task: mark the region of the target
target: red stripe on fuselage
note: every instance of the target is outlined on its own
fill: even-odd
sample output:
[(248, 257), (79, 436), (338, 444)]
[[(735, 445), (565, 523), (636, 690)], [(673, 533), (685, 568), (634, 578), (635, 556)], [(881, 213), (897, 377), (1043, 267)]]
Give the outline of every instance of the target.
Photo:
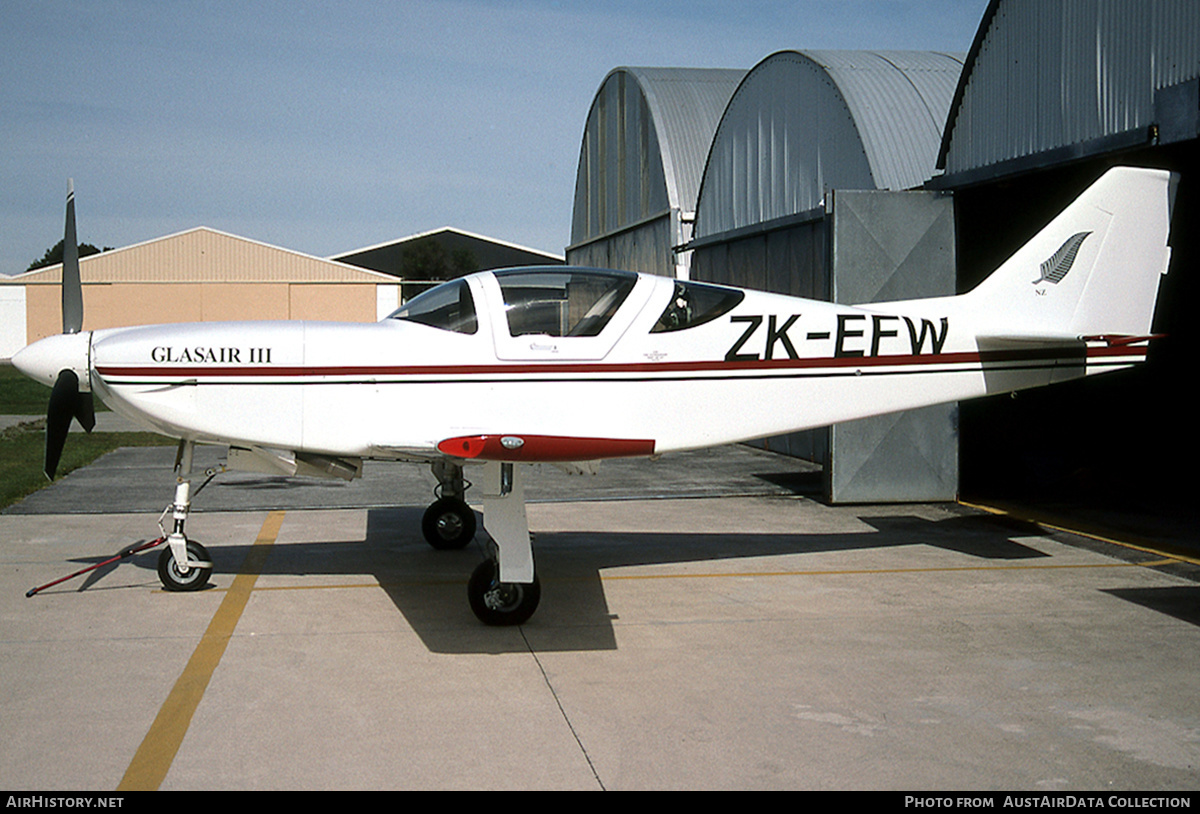
[[(820, 357), (796, 359), (635, 363), (563, 363), (559, 362), (464, 365), (339, 366), (101, 366), (96, 370), (103, 377), (190, 378), (251, 378), (371, 376), (448, 376), (547, 374), (621, 374), (625, 373), (656, 374), (876, 367), (884, 366), (905, 367), (973, 363), (981, 364), (1062, 359), (1066, 361), (1083, 358), (1062, 347), (911, 355)], [(1115, 346), (1086, 348), (1087, 359), (1146, 355), (1146, 347)]]

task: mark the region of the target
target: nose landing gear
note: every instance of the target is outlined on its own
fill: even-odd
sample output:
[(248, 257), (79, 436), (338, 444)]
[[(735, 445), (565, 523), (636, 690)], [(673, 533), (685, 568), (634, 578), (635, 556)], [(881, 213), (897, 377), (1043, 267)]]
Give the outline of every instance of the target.
[[(165, 590), (175, 592), (200, 590), (207, 585), (212, 572), (212, 563), (208, 552), (201, 544), (186, 537), (184, 527), (190, 508), (194, 442), (181, 440), (177, 460), (178, 475), (174, 505), (168, 509), (173, 513), (174, 524), (172, 533), (166, 536), (167, 546), (160, 555), (157, 568), (160, 580)], [(216, 473), (212, 471), (200, 488), (207, 484)]]

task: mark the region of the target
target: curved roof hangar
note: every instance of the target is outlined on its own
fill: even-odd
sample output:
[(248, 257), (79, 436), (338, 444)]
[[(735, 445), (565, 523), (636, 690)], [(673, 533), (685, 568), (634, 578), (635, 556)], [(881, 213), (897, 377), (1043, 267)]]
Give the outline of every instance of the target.
[(1192, 0), (1158, 0), (1152, 3), (1097, 3), (1092, 0), (1046, 0), (1036, 3), (990, 0), (972, 45), (946, 123), (938, 163), (946, 172), (939, 186), (958, 187), (1090, 157), (1195, 138), (1197, 134), (1197, 80), (1200, 76), (1200, 5)]
[(597, 93), (587, 118), (580, 151), (571, 234), (572, 246), (594, 240), (672, 211), (690, 214), (695, 208), (700, 178), (713, 136), (729, 98), (747, 71), (736, 69), (618, 67), (608, 74)]
[(937, 52), (874, 51), (816, 51), (782, 51), (765, 58), (748, 73), (730, 100), (716, 132), (698, 196), (695, 235), (696, 241), (808, 213), (821, 207), (828, 188), (902, 190), (920, 186), (933, 175), (943, 127), (963, 64), (963, 55)]

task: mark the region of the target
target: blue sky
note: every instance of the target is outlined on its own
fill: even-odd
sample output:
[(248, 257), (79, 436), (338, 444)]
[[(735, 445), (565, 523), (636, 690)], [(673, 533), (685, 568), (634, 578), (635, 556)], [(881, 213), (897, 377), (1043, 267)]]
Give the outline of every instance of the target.
[(463, 0), (444, 2), (253, 2), (0, 0), (0, 273), (17, 274), (61, 238), (67, 177), (75, 179), (80, 241), (120, 247), (203, 225), (321, 257), (443, 226), (457, 227), (559, 254), (567, 244), (580, 139), (591, 100), (607, 72), (621, 65), (748, 68), (775, 51), (788, 48), (968, 50), (988, 0), (796, 0), (790, 2)]

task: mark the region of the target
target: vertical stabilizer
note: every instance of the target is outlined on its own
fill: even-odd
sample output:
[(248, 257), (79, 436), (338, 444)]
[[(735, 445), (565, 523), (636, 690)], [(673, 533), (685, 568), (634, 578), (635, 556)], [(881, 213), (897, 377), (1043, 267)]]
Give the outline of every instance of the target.
[(1109, 170), (1038, 234), (963, 299), (981, 336), (1068, 338), (1103, 335), (1143, 336), (1149, 333), (1161, 276), (1166, 273), (1170, 251), (1167, 244), (1175, 176), (1163, 170), (1121, 167)]

